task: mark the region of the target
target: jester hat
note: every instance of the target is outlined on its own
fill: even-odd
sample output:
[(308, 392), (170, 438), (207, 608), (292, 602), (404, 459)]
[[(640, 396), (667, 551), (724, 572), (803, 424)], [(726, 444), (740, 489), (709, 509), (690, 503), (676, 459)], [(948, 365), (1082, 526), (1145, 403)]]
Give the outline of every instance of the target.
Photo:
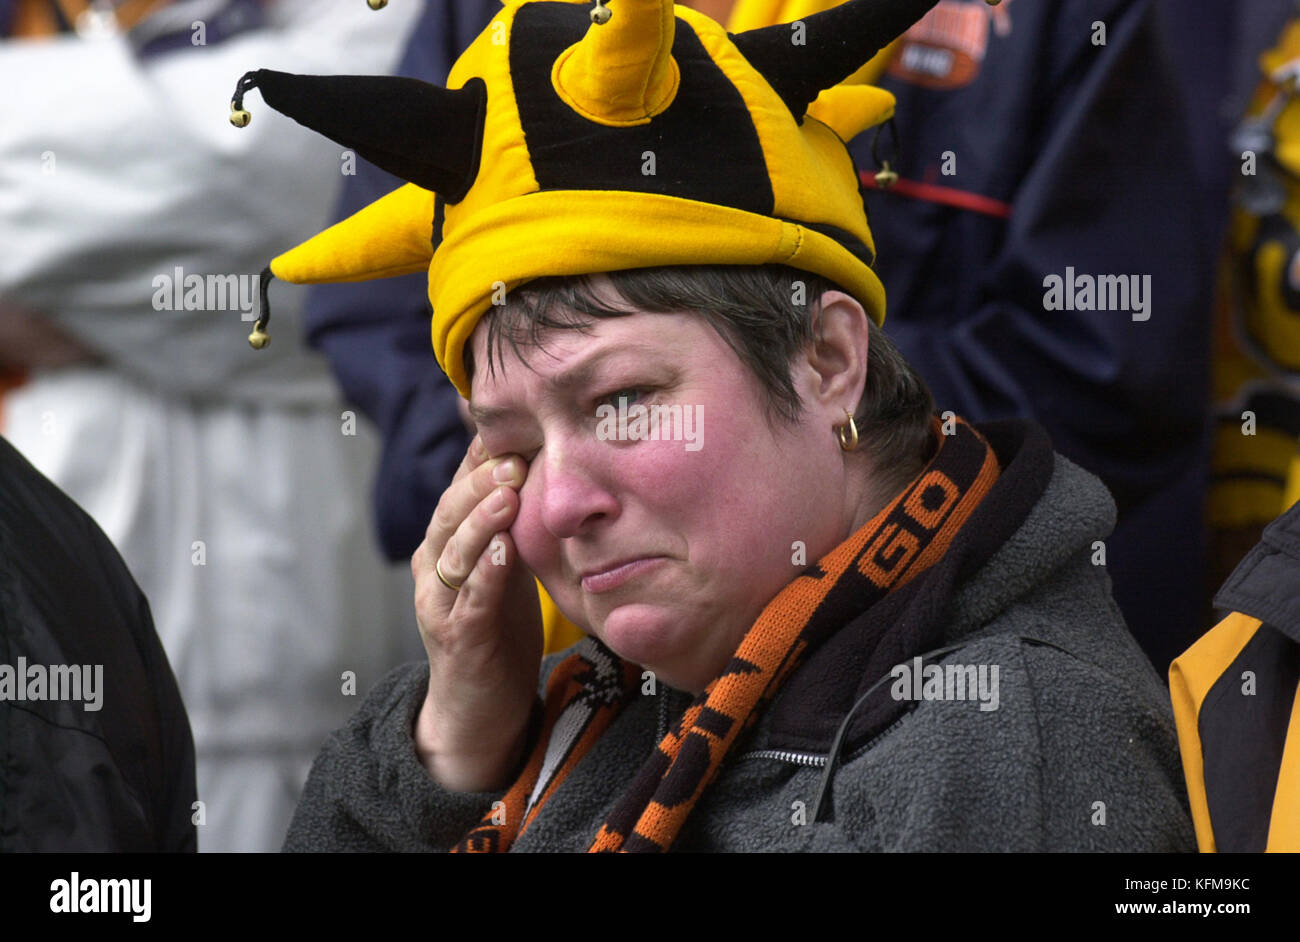
[[(480, 319), (510, 291), (538, 277), (696, 264), (783, 265), (824, 276), (859, 298), (877, 324), (884, 320), (884, 288), (871, 268), (875, 255), (856, 170), (844, 142), (893, 115), (894, 98), (869, 85), (839, 85), (931, 7), (936, 0), (854, 0), (796, 22), (731, 33), (701, 13), (660, 0), (510, 0), (451, 68), (446, 88), (403, 77), (306, 76), (259, 69), (241, 78), (232, 103), (232, 124), (248, 124), (242, 96), (255, 87), (267, 104), (409, 182), (272, 261), (268, 273), (292, 284), (360, 281), (428, 270), (433, 346), (439, 363), (463, 397), (470, 396), (462, 350)], [(266, 343), (266, 277), (261, 318), (249, 342)]]

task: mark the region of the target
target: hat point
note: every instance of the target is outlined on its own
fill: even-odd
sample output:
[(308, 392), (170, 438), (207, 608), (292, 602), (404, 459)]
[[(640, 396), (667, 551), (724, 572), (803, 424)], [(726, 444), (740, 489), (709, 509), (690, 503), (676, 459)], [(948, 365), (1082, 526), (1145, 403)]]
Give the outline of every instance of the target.
[(595, 122), (611, 126), (642, 125), (671, 105), (681, 76), (671, 54), (675, 33), (675, 12), (672, 0), (600, 0), (590, 13), (592, 22), (583, 38), (558, 56), (551, 78), (558, 95), (576, 112)]
[(735, 45), (774, 88), (797, 120), (801, 121), (809, 106), (821, 92), (845, 80), (925, 14), (938, 0), (850, 0), (840, 5), (802, 19), (805, 40), (801, 45), (791, 42), (791, 23), (783, 23), (744, 31), (732, 37)]

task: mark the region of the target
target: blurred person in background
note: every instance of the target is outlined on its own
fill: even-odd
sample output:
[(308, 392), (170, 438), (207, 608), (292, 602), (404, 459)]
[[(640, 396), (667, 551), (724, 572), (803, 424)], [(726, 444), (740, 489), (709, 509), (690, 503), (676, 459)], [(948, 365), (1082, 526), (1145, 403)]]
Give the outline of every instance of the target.
[[(1207, 416), (1213, 263), (1225, 192), (1221, 169), (1223, 123), (1215, 118), (1216, 97), (1226, 85), (1228, 5), (1144, 0), (1005, 1), (995, 8), (977, 0), (945, 0), (903, 37), (884, 63), (880, 84), (898, 96), (897, 153), (888, 132), (854, 142), (873, 224), (886, 246), (877, 266), (895, 311), (889, 334), (929, 383), (939, 407), (978, 420), (1030, 415), (1046, 428), (1057, 450), (1104, 480), (1118, 507), (1118, 523), (1098, 553), (1128, 625), (1162, 677), (1173, 657), (1204, 629), (1205, 502), (1209, 433)], [(1088, 299), (1074, 286), (1121, 278), (1126, 291)], [(873, 175), (881, 160), (889, 159), (898, 181), (884, 192)], [(1169, 27), (1176, 19), (1196, 22), (1195, 39)], [(1053, 275), (1068, 298), (1049, 295)]]
[(1223, 618), (1175, 661), (1170, 670), (1170, 687), (1198, 847), (1204, 852), (1300, 851), (1300, 622), (1300, 231), (1300, 102), (1296, 95), (1300, 66), (1300, 5), (1290, 0), (1255, 3), (1255, 15), (1239, 33), (1231, 111), (1237, 123), (1222, 154), (1230, 161), (1235, 184), (1216, 307), (1213, 364), (1215, 427), (1209, 509), (1213, 554), (1213, 604)]
[(1213, 542), (1212, 586), (1218, 587), (1261, 536), (1266, 526), (1300, 499), (1300, 289), (1300, 101), (1295, 93), (1300, 63), (1300, 5), (1289, 0), (1274, 0), (1272, 29), (1256, 55), (1244, 56), (1251, 65), (1246, 100), (1239, 102), (1238, 119), (1223, 154), (1232, 161), (1235, 180), (1229, 234), (1219, 280), (1214, 339), (1214, 374), (1215, 429), (1209, 508)]
[[(0, 0), (0, 75), (10, 90), (0, 135), (0, 367), (5, 371), (2, 431), (29, 460), (84, 507), (121, 551), (147, 596), (193, 724), (200, 806), (194, 813), (201, 850), (272, 850), (280, 845), (309, 766), (324, 736), (351, 715), (361, 694), (389, 667), (421, 651), (410, 611), (411, 579), (406, 567), (389, 568), (374, 549), (362, 507), (378, 445), (372, 430), (343, 405), (326, 366), (287, 329), (260, 356), (230, 337), (256, 305), (256, 272), (271, 249), (303, 237), (324, 224), (355, 156), (269, 112), (241, 133), (227, 122), (231, 82), (253, 62), (296, 72), (390, 72), (422, 8), (406, 3), (379, 19), (363, 4), (303, 0), (86, 3), (73, 0)], [(276, 312), (293, 324), (301, 297), (285, 290)]]

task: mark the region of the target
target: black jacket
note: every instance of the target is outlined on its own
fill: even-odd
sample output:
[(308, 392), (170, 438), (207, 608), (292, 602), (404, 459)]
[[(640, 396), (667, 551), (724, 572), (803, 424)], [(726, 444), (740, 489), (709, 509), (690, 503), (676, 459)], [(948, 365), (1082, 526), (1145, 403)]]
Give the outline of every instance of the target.
[(195, 851), (197, 842), (192, 806), (196, 799), (194, 748), (189, 723), (172, 671), (153, 626), (148, 603), (112, 544), (89, 516), (0, 437), (0, 851)]

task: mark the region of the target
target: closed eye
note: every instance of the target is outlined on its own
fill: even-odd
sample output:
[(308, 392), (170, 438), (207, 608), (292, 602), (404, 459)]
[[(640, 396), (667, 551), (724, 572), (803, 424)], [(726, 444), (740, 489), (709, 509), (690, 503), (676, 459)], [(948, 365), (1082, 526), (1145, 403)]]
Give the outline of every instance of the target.
[(540, 443), (529, 447), (515, 447), (519, 445), (527, 445), (525, 441), (512, 441), (505, 437), (491, 440), (485, 435), (484, 444), (490, 458), (497, 458), (507, 455), (519, 455), (530, 465), (541, 449)]

